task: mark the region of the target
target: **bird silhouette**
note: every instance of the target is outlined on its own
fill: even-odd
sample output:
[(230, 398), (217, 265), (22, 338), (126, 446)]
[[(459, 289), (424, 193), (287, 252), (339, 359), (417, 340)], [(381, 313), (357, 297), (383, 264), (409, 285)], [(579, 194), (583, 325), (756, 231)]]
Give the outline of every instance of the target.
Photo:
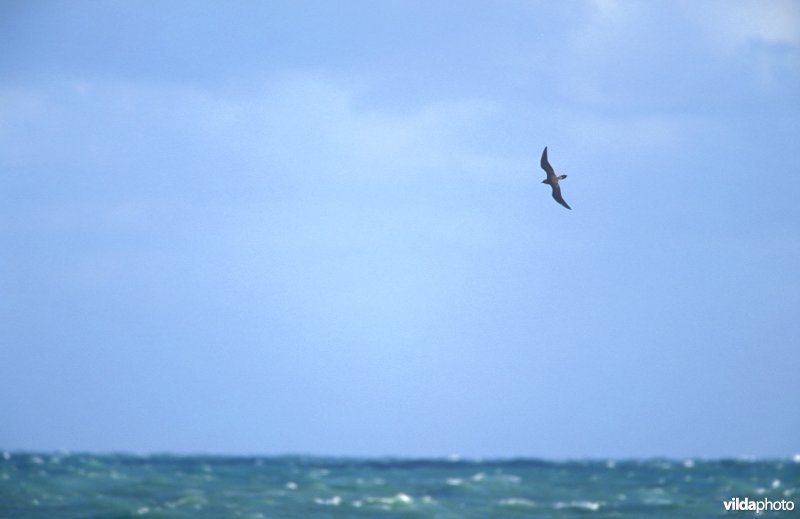
[(540, 164), (542, 168), (546, 173), (548, 177), (541, 183), (549, 184), (552, 189), (552, 196), (558, 203), (571, 210), (571, 208), (563, 198), (561, 192), (559, 181), (567, 178), (567, 175), (563, 175), (557, 176), (553, 168), (548, 161), (547, 152), (547, 147), (545, 147), (542, 155)]

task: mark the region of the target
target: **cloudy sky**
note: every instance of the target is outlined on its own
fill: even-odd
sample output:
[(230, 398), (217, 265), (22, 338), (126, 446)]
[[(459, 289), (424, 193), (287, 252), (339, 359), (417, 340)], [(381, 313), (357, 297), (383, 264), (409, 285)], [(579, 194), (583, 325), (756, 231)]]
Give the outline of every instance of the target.
[[(427, 456), (637, 457), (642, 456), (786, 456), (800, 452), (800, 235), (800, 3), (793, 1), (538, 1), (30, 2), (10, 0), (0, 8), (0, 449)], [(545, 145), (562, 182), (570, 212), (553, 202), (538, 162)]]

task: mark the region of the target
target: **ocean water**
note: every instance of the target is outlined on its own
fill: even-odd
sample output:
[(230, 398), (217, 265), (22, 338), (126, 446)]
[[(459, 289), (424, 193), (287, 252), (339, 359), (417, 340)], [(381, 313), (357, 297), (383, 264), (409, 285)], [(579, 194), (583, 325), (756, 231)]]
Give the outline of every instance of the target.
[[(525, 459), (485, 461), (466, 460), (338, 459), (308, 457), (265, 457), (155, 456), (7, 453), (0, 453), (0, 519), (51, 518), (343, 518), (354, 517), (403, 518), (681, 518), (756, 517), (753, 512), (725, 511), (723, 502), (734, 497), (791, 501), (800, 507), (800, 459), (764, 460), (705, 460), (579, 461), (551, 462)], [(758, 517), (800, 517), (800, 508), (793, 511), (768, 511)]]

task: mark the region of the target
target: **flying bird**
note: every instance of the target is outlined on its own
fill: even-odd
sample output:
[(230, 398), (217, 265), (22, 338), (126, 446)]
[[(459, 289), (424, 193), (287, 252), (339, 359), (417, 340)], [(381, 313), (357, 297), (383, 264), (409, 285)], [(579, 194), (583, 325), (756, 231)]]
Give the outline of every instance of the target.
[(549, 184), (552, 189), (552, 196), (558, 203), (571, 210), (571, 208), (562, 197), (559, 181), (567, 178), (567, 175), (563, 175), (557, 176), (553, 168), (548, 161), (547, 154), (547, 147), (545, 147), (542, 155), (540, 164), (542, 168), (546, 173), (548, 177), (541, 183)]

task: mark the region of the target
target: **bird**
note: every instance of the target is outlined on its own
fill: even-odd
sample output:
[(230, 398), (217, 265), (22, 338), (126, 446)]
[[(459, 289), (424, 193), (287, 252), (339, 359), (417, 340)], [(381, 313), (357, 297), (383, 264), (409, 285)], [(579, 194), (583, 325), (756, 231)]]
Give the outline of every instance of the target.
[(552, 197), (560, 204), (566, 208), (571, 210), (571, 208), (563, 198), (561, 192), (559, 181), (567, 178), (567, 175), (563, 175), (557, 176), (553, 168), (548, 161), (547, 152), (547, 147), (545, 147), (542, 155), (540, 164), (542, 169), (546, 172), (547, 178), (541, 182), (550, 185), (552, 189)]

